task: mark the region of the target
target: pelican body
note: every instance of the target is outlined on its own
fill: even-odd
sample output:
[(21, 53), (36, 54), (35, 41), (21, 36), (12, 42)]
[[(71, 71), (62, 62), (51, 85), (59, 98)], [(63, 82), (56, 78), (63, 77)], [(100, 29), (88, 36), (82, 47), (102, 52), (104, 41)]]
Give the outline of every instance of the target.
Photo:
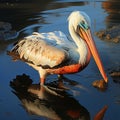
[(44, 85), (47, 75), (52, 74), (56, 74), (60, 75), (79, 72), (85, 68), (88, 64), (92, 55), (101, 73), (103, 78), (106, 83), (108, 82), (108, 79), (105, 72), (101, 61), (96, 47), (91, 34), (90, 27), (91, 27), (90, 20), (89, 16), (85, 13), (81, 11), (74, 11), (69, 15), (68, 20), (68, 26), (70, 34), (72, 39), (68, 39), (68, 38), (63, 32), (59, 31), (50, 32), (46, 33), (39, 33), (35, 32), (31, 35), (27, 37), (26, 37), (22, 40), (18, 41), (14, 46), (11, 51), (7, 53), (12, 56), (14, 61), (15, 60), (21, 60), (25, 62), (29, 65), (31, 66), (39, 72), (40, 76), (40, 85)]

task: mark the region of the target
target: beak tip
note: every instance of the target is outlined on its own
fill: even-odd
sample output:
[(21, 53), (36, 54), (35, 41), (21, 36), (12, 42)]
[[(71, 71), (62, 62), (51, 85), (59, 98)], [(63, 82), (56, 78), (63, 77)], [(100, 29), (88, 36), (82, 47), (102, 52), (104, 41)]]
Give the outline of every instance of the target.
[(105, 83), (108, 83), (108, 77), (106, 75), (104, 78)]
[(108, 83), (108, 77), (106, 77), (105, 82)]

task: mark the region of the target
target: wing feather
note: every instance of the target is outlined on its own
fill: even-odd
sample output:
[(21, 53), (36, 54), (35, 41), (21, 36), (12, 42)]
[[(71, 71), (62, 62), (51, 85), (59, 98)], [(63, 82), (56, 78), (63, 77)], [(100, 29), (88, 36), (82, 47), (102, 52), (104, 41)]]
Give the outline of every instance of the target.
[[(51, 33), (47, 34), (43, 34), (35, 33), (32, 35), (27, 37), (20, 41), (15, 45), (11, 51), (11, 53), (15, 53), (15, 54), (19, 55), (19, 59), (22, 59), (26, 61), (27, 62), (34, 63), (32, 64), (43, 66), (47, 66), (51, 67), (51, 68), (56, 66), (60, 64), (68, 58), (68, 55), (66, 51), (60, 47), (60, 43), (61, 44), (65, 43), (63, 41), (62, 43), (59, 37), (60, 36), (56, 36)], [(47, 36), (48, 35), (50, 36)]]

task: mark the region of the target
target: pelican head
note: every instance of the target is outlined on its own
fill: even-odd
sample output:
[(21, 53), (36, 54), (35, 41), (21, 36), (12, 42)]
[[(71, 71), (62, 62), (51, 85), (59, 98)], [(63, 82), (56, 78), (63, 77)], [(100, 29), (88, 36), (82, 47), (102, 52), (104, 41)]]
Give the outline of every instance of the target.
[(98, 51), (95, 44), (91, 34), (91, 29), (90, 31), (91, 25), (91, 24), (89, 16), (84, 12), (79, 11), (75, 11), (71, 13), (68, 18), (69, 24), (69, 29), (71, 36), (75, 42), (80, 44), (79, 40), (80, 41), (85, 41), (85, 42), (87, 45), (97, 65), (101, 74), (104, 79), (104, 80), (107, 84), (108, 80), (108, 79), (104, 70), (104, 68), (101, 61), (100, 57), (98, 53)]
[(69, 24), (70, 26), (71, 24), (76, 31), (78, 26), (79, 25), (83, 28), (89, 29), (88, 28), (91, 26), (91, 22), (89, 17), (85, 12), (81, 11), (75, 11), (71, 13), (68, 18)]

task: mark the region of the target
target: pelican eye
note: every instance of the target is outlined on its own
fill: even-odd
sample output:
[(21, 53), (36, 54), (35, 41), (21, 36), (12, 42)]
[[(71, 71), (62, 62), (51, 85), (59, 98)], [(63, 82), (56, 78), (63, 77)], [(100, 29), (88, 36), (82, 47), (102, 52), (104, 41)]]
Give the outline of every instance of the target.
[(83, 21), (82, 20), (79, 24), (80, 27), (85, 30), (88, 30), (89, 28), (88, 24)]

